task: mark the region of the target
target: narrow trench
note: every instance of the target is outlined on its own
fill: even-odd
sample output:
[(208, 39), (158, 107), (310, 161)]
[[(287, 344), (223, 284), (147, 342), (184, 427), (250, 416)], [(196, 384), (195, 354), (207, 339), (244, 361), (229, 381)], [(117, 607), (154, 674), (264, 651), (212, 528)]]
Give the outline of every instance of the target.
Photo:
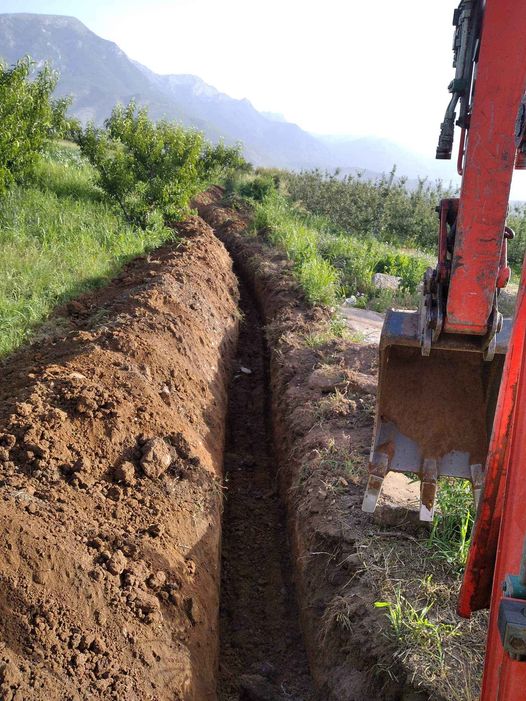
[(240, 282), (242, 319), (238, 349), (230, 391), (224, 468), (227, 490), (223, 519), (220, 624), (220, 664), (218, 686), (219, 701), (313, 701), (314, 692), (299, 624), (297, 607), (293, 588), (284, 515), (277, 489), (277, 466), (273, 455), (271, 431), (267, 352), (260, 315), (247, 289)]

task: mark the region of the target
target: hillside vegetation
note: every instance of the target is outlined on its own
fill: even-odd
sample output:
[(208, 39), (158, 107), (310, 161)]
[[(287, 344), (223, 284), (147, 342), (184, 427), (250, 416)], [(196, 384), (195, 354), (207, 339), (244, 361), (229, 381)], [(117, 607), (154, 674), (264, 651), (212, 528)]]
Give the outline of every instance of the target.
[[(390, 236), (380, 235), (378, 230), (381, 215), (374, 217), (381, 185), (358, 182), (357, 192), (352, 186), (354, 181), (349, 177), (342, 185), (348, 189), (348, 208), (362, 209), (368, 218), (357, 219), (355, 225), (344, 224), (345, 201), (337, 197), (332, 199), (332, 207), (323, 199), (324, 207), (317, 207), (315, 201), (299, 195), (299, 184), (302, 178), (308, 179), (311, 187), (313, 178), (320, 177), (317, 173), (301, 175), (287, 172), (263, 172), (258, 174), (243, 174), (227, 181), (227, 191), (234, 204), (236, 196), (248, 199), (254, 207), (253, 229), (264, 232), (270, 242), (281, 247), (294, 262), (295, 273), (310, 301), (333, 305), (347, 297), (354, 296), (356, 305), (382, 311), (391, 306), (409, 307), (418, 305), (417, 289), (425, 270), (433, 261), (432, 255), (417, 249), (415, 239), (405, 235), (409, 227)], [(398, 291), (376, 289), (373, 283), (374, 273), (385, 273), (401, 279)], [(402, 219), (408, 200), (414, 196), (400, 187), (398, 200), (391, 205), (391, 217)]]
[[(407, 188), (405, 179), (395, 178), (395, 170), (373, 181), (354, 174), (341, 177), (338, 172), (324, 174), (320, 170), (296, 172), (260, 169), (254, 173), (241, 173), (227, 180), (227, 193), (230, 203), (235, 205), (238, 197), (248, 202), (254, 209), (253, 230), (262, 232), (272, 244), (281, 247), (293, 261), (296, 276), (311, 302), (333, 305), (347, 297), (352, 297), (355, 306), (381, 311), (391, 307), (409, 308), (416, 307), (419, 301), (418, 289), (426, 268), (435, 264), (438, 225), (437, 204), (442, 198), (456, 196), (454, 192), (443, 188), (441, 182), (431, 183), (421, 179), (416, 189)], [(517, 205), (511, 208), (509, 223), (517, 234), (509, 244), (508, 257), (517, 278), (526, 247), (526, 207)], [(378, 289), (373, 282), (374, 273), (384, 273), (399, 278), (398, 291)]]
[[(10, 68), (0, 64), (0, 277), (0, 354), (11, 352), (30, 336), (56, 306), (109, 279), (130, 259), (174, 237), (173, 225), (189, 214), (189, 199), (219, 175), (244, 165), (238, 149), (208, 144), (199, 133), (165, 121), (154, 125), (144, 110), (137, 111), (133, 104), (125, 109), (117, 108), (102, 130), (89, 125), (84, 130), (64, 117), (68, 101), (52, 99), (56, 78), (46, 66), (30, 80), (31, 62), (25, 59)], [(72, 133), (82, 147), (56, 138)]]

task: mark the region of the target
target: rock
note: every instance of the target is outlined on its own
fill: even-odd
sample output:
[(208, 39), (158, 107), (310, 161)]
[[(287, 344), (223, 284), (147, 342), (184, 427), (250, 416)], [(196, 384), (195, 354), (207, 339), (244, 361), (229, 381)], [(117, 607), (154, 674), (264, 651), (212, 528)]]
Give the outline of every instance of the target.
[(333, 368), (320, 368), (312, 372), (308, 380), (308, 387), (325, 393), (331, 392), (345, 384), (346, 376), (344, 372), (338, 366)]
[(157, 593), (166, 583), (166, 576), (165, 572), (160, 570), (153, 574), (148, 578), (147, 583), (148, 587)]
[(16, 438), (14, 435), (7, 433), (0, 433), (0, 445), (4, 447), (9, 450), (15, 446), (16, 442)]
[(135, 483), (135, 466), (130, 462), (124, 462), (116, 468), (114, 475), (115, 479), (119, 482), (122, 482), (126, 485), (131, 485)]
[(98, 408), (96, 402), (92, 399), (88, 397), (82, 396), (78, 398), (76, 406), (76, 411), (81, 414), (92, 415), (94, 411)]
[(377, 289), (398, 290), (400, 285), (400, 278), (395, 276), (382, 273), (375, 273), (372, 278), (373, 286)]
[(271, 683), (264, 677), (258, 674), (245, 674), (240, 677), (239, 682), (239, 701), (277, 701), (281, 698)]
[(160, 609), (160, 603), (156, 596), (154, 596), (146, 592), (138, 591), (137, 596), (134, 603), (136, 608), (140, 610), (145, 614), (154, 613)]
[(107, 491), (107, 498), (108, 498), (114, 501), (120, 501), (120, 500), (122, 496), (122, 492), (118, 485), (111, 485)]
[(161, 438), (153, 438), (144, 444), (142, 452), (142, 457), (140, 463), (145, 475), (151, 478), (158, 478), (167, 471), (172, 461), (172, 451), (169, 445)]
[(119, 575), (123, 572), (127, 565), (127, 561), (122, 551), (120, 550), (116, 550), (107, 562), (107, 568), (110, 573), (115, 575)]
[(349, 307), (353, 307), (355, 306), (357, 302), (357, 298), (355, 295), (351, 295), (351, 296), (345, 299), (344, 302), (344, 306)]
[(411, 480), (402, 473), (394, 472), (389, 472), (384, 480), (382, 490), (374, 516), (375, 522), (392, 527), (405, 527), (412, 526), (417, 529), (422, 526), (419, 518), (420, 500), (420, 482)]

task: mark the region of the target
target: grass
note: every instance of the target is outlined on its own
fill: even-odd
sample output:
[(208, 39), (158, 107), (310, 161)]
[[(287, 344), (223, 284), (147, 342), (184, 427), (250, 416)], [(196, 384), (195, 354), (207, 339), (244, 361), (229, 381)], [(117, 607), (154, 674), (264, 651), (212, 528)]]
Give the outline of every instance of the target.
[[(334, 306), (346, 296), (358, 295), (358, 305), (381, 311), (393, 306), (404, 307), (416, 307), (418, 303), (417, 287), (426, 268), (433, 263), (431, 256), (409, 248), (402, 248), (388, 244), (370, 235), (355, 235), (339, 228), (328, 217), (311, 213), (299, 204), (292, 201), (268, 174), (252, 176), (245, 174), (237, 181), (231, 180), (227, 185), (230, 201), (235, 201), (240, 196), (247, 197), (254, 207), (254, 213), (251, 233), (262, 232), (270, 243), (282, 249), (294, 263), (294, 273), (310, 303)], [(374, 274), (379, 272), (397, 276), (400, 280), (400, 289), (396, 292), (376, 289), (372, 280)]]
[(126, 224), (112, 206), (104, 201), (102, 194), (96, 185), (94, 171), (80, 156), (78, 149), (71, 144), (51, 144), (48, 152), (39, 165), (30, 183), (12, 188), (0, 201), (0, 355), (8, 354), (24, 343), (57, 306), (108, 280), (130, 259), (158, 245), (171, 234), (167, 229), (141, 231)]
[(470, 544), (470, 537), (474, 519), (474, 505), (471, 487), (467, 481), (450, 478), (443, 478), (439, 483), (437, 499), (437, 509), (427, 543), (431, 551), (431, 556), (440, 558), (450, 565), (453, 571), (461, 572), (466, 563)]
[(401, 590), (398, 586), (395, 590), (394, 600), (390, 602), (375, 602), (375, 608), (385, 608), (390, 624), (390, 635), (404, 648), (408, 650), (415, 648), (424, 650), (438, 662), (439, 666), (444, 666), (444, 640), (449, 637), (459, 635), (456, 626), (431, 620), (430, 615), (433, 605), (429, 600), (423, 607), (417, 608), (403, 595)]

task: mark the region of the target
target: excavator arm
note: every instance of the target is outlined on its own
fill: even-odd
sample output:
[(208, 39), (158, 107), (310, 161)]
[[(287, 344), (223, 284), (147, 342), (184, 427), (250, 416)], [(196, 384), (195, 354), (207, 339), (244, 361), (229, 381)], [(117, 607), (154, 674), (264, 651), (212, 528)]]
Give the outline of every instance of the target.
[(457, 167), (462, 179), (460, 197), (443, 200), (439, 206), (438, 262), (426, 272), (419, 312), (391, 311), (386, 317), (380, 343), (380, 364), (376, 422), (363, 510), (373, 512), (388, 471), (415, 472), (421, 479), (421, 520), (432, 520), (438, 476), (446, 475), (471, 480), (478, 510), (459, 602), (459, 614), (468, 618), (474, 610), (491, 606), (481, 701), (523, 701), (526, 697), (526, 362), (526, 265), (522, 275), (514, 320), (504, 320), (498, 309), (499, 292), (508, 283), (507, 242), (514, 234), (506, 225), (513, 169), (526, 167), (526, 0), (462, 0), (454, 16), (454, 78), (449, 87), (451, 98), (442, 126), (436, 158), (451, 158), (456, 125), (462, 129)]

